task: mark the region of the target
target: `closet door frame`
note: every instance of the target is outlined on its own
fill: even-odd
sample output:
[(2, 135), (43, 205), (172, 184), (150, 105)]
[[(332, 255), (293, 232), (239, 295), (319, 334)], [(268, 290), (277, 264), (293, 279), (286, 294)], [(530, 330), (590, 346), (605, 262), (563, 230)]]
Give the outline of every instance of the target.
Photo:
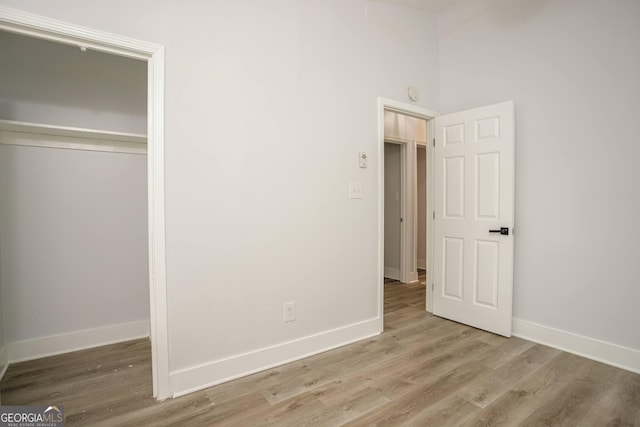
[(152, 356), (153, 394), (156, 399), (161, 400), (172, 397), (169, 379), (169, 365), (166, 287), (165, 212), (164, 169), (164, 46), (146, 42), (52, 19), (16, 9), (0, 6), (0, 30), (112, 54), (146, 61), (148, 70), (148, 128), (147, 133), (148, 191), (149, 282), (150, 290), (150, 332)]

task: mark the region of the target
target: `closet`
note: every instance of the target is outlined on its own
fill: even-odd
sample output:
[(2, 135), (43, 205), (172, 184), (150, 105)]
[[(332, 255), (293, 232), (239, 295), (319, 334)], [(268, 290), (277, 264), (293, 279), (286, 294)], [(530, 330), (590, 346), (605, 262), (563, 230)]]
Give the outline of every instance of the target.
[(0, 347), (8, 347), (9, 363), (145, 336), (149, 334), (149, 305), (146, 128), (147, 112), (147, 66), (145, 62), (0, 31)]

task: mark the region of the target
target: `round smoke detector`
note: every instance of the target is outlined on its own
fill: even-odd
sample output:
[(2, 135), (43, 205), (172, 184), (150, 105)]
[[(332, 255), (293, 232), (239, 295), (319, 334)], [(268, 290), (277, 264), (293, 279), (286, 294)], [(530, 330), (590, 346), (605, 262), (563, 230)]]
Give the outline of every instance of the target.
[(418, 91), (415, 87), (411, 86), (409, 88), (408, 86), (407, 92), (408, 98), (412, 101), (417, 101), (418, 97)]

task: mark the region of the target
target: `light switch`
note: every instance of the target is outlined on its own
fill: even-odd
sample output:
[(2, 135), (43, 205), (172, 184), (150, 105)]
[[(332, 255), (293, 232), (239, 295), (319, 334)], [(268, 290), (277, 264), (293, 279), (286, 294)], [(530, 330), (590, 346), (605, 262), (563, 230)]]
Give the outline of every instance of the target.
[(359, 152), (359, 167), (362, 168), (367, 168), (367, 153), (365, 152)]
[(364, 198), (363, 187), (361, 182), (350, 182), (349, 185), (349, 198), (352, 199), (362, 199)]

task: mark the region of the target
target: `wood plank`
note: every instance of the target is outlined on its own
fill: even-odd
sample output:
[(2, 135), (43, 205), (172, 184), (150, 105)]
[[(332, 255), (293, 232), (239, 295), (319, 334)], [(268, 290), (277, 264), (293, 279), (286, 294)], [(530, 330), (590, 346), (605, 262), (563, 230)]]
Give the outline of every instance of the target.
[(485, 377), (481, 380), (468, 385), (462, 390), (458, 394), (470, 402), (482, 408), (491, 403), (512, 387), (514, 382), (532, 373), (547, 362), (560, 353), (560, 351), (541, 345), (535, 345), (498, 369), (493, 371), (489, 376)]
[(585, 425), (591, 425), (592, 420), (586, 418), (589, 411), (604, 395), (606, 390), (614, 384), (621, 373), (619, 369), (595, 362), (585, 364), (586, 374), (578, 376), (570, 382), (567, 383), (553, 399), (548, 399), (542, 403), (522, 422), (523, 426), (558, 425), (570, 426)]
[(640, 425), (640, 376), (627, 372), (621, 372), (615, 378), (615, 382), (606, 389), (602, 397), (589, 411), (584, 418), (595, 425), (604, 426), (629, 426)]
[(561, 397), (564, 388), (578, 377), (584, 375), (591, 361), (568, 353), (559, 353), (558, 355), (542, 366), (534, 373), (514, 383), (513, 387), (485, 408), (460, 425), (467, 427), (476, 426), (510, 426), (521, 425), (525, 419), (545, 404)]
[(354, 420), (346, 425), (360, 426), (371, 425), (397, 425), (409, 421), (414, 417), (419, 416), (423, 409), (431, 406), (444, 399), (468, 382), (486, 374), (488, 368), (474, 360), (460, 366), (417, 387), (400, 398), (392, 401), (376, 410)]
[(452, 394), (447, 397), (438, 403), (430, 406), (419, 412), (408, 420), (401, 426), (421, 427), (433, 426), (434, 427), (450, 425), (458, 425), (466, 419), (478, 412), (478, 408), (474, 405), (466, 400), (454, 394)]
[[(307, 413), (301, 418), (288, 420), (284, 425), (296, 427), (299, 426), (331, 426), (342, 425), (349, 421), (354, 419), (363, 414), (371, 411), (389, 401), (382, 391), (374, 388), (366, 387), (352, 394), (343, 394), (343, 398), (322, 409)], [(336, 393), (340, 390), (334, 390)]]

